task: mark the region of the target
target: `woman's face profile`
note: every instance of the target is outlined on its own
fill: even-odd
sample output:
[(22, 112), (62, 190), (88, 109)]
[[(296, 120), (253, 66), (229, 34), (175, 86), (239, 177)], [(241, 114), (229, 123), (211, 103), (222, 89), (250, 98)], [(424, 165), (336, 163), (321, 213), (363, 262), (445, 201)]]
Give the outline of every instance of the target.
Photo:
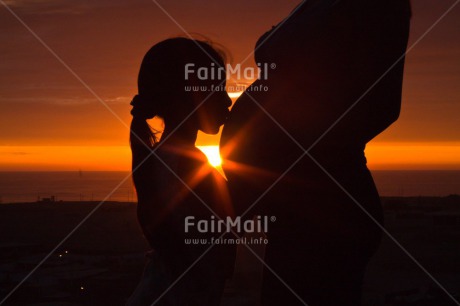
[(230, 112), (229, 107), (233, 104), (226, 90), (226, 84), (225, 79), (216, 79), (214, 80), (210, 80), (202, 81), (201, 88), (207, 90), (201, 90), (195, 93), (198, 104), (202, 103), (202, 104), (197, 111), (198, 126), (201, 131), (207, 134), (217, 134), (220, 128), (225, 122)]

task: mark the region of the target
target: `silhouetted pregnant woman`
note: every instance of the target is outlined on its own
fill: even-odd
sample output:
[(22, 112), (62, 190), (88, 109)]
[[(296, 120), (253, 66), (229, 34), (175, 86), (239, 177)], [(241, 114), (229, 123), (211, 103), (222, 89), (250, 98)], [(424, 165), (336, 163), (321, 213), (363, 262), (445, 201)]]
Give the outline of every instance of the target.
[[(221, 143), (221, 152), (225, 159), (224, 166), (234, 204), (239, 215), (249, 209), (245, 217), (251, 217), (256, 214), (275, 216), (277, 221), (269, 224), (265, 261), (277, 276), (268, 270), (264, 271), (262, 305), (361, 305), (361, 287), (367, 263), (378, 247), (381, 239), (381, 229), (377, 223), (383, 224), (381, 203), (371, 175), (367, 168), (364, 152), (366, 143), (382, 132), (398, 118), (401, 101), (404, 59), (398, 61), (406, 50), (410, 20), (410, 4), (408, 0), (322, 0), (313, 0), (302, 3), (286, 21), (265, 34), (258, 41), (255, 54), (257, 63), (269, 63), (268, 80), (257, 80), (236, 102), (224, 128)], [(252, 204), (267, 190), (269, 190), (253, 207)], [(302, 156), (307, 149), (309, 155)]]

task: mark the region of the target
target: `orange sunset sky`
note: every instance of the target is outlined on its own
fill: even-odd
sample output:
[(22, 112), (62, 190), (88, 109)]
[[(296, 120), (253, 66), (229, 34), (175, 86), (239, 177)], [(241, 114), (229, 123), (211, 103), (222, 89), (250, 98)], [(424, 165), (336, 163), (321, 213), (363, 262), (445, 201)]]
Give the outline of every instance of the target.
[[(12, 10), (109, 106), (122, 122), (96, 99), (93, 94), (0, 3), (0, 171), (69, 170), (129, 170), (132, 162), (128, 142), (131, 97), (137, 93), (137, 74), (143, 55), (155, 43), (163, 39), (184, 34), (179, 26), (175, 23), (151, 0), (101, 0), (95, 1), (21, 0), (1, 0)], [(368, 145), (366, 152), (370, 169), (460, 169), (460, 5), (452, 10), (407, 56), (401, 117), (395, 124)], [(159, 4), (188, 32), (202, 34), (224, 45), (231, 52), (234, 64), (239, 63), (250, 54), (258, 37), (288, 14), (301, 1), (297, 0), (269, 0), (195, 1), (158, 0)], [(456, 0), (414, 0), (410, 47)], [(200, 135), (197, 145), (217, 145), (218, 137)], [(252, 56), (243, 66), (255, 66)], [(251, 80), (240, 80), (243, 84)]]

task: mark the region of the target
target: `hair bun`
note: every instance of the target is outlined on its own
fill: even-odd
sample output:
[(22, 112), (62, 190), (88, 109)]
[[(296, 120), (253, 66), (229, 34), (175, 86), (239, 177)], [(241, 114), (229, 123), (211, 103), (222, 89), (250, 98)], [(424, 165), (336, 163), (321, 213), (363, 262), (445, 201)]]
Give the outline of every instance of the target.
[(157, 114), (153, 101), (140, 95), (135, 95), (133, 99), (130, 103), (133, 107), (131, 111), (131, 115), (136, 118), (143, 119), (150, 119), (156, 116)]

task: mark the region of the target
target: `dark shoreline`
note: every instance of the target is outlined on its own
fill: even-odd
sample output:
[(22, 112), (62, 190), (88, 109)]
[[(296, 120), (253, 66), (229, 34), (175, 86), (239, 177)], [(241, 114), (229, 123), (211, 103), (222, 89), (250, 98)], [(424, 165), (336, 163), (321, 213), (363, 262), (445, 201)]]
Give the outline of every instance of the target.
[[(44, 263), (8, 300), (4, 305), (28, 305), (34, 303), (45, 303), (49, 305), (123, 305), (137, 283), (142, 273), (145, 252), (149, 249), (137, 223), (135, 203), (109, 201), (102, 204), (86, 222), (59, 248)], [(460, 252), (460, 195), (443, 197), (382, 197), (385, 214), (385, 229), (453, 295), (460, 295), (460, 269), (457, 265)], [(101, 202), (66, 201), (62, 202), (37, 202), (0, 204), (0, 301), (28, 273)], [(389, 238), (385, 236), (380, 249), (370, 263), (364, 287), (364, 305), (451, 305), (446, 296), (428, 276)], [(240, 252), (239, 269), (227, 288), (223, 305), (244, 305), (234, 301), (257, 300), (257, 290), (260, 279), (260, 264), (250, 253)]]

